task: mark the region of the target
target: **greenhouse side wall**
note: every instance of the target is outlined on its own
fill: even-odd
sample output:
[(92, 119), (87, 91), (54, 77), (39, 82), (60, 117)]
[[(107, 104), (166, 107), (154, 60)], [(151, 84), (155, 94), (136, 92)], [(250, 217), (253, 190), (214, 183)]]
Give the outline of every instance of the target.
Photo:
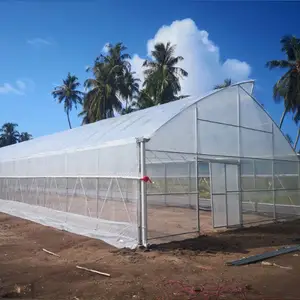
[[(122, 145), (58, 153), (2, 162), (0, 164), (0, 211), (50, 226), (103, 240), (117, 247), (135, 247), (138, 243), (138, 206), (140, 182), (139, 175), (137, 143), (129, 143)], [(126, 157), (121, 156), (126, 153)]]

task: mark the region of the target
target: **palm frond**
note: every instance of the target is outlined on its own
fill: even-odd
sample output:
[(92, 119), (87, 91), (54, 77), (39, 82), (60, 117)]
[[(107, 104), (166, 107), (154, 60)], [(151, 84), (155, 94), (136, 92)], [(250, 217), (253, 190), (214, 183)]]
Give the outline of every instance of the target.
[(153, 60), (145, 60), (143, 64), (144, 70), (145, 79), (143, 85), (144, 89), (151, 97), (155, 104), (160, 104), (165, 103), (176, 100), (177, 95), (181, 90), (180, 80), (188, 76), (188, 72), (181, 68), (176, 65), (183, 60), (183, 56), (174, 56), (176, 46), (169, 42), (165, 44), (163, 43), (158, 43), (154, 45), (154, 48), (151, 52)]
[(276, 68), (289, 68), (294, 66), (296, 64), (292, 61), (280, 60), (271, 60), (266, 63), (266, 67), (270, 69), (270, 70)]

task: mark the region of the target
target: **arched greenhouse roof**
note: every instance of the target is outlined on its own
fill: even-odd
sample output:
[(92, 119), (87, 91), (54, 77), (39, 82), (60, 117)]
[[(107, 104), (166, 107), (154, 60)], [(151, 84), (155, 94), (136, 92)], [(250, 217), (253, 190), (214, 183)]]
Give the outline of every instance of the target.
[[(195, 97), (190, 97), (165, 104), (138, 111), (128, 114), (100, 121), (61, 132), (32, 139), (32, 140), (9, 146), (0, 148), (0, 161), (12, 160), (43, 155), (48, 155), (87, 149), (92, 149), (124, 144), (135, 143), (137, 138), (150, 138), (159, 130), (171, 121), (175, 117), (192, 105), (228, 88), (223, 89), (215, 90), (207, 95)], [(237, 83), (231, 86), (241, 86), (250, 96), (253, 91), (254, 82), (251, 80)]]

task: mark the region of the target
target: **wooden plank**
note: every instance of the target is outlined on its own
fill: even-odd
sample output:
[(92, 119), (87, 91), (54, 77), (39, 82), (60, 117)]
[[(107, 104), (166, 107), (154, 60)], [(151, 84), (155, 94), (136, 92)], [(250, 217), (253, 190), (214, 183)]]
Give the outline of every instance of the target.
[(105, 273), (95, 270), (79, 266), (76, 266), (76, 268), (84, 270), (90, 272), (100, 275), (108, 277), (111, 277), (111, 275), (107, 273)]

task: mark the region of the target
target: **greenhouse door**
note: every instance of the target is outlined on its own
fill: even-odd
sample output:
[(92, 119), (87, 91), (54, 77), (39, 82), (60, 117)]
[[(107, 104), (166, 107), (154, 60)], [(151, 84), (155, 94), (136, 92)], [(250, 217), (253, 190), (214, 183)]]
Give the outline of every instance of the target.
[(212, 210), (213, 228), (237, 226), (241, 225), (241, 207), (240, 198), (239, 175), (239, 165), (235, 164), (227, 163), (217, 163), (213, 162), (210, 164), (211, 170), (211, 188)]

